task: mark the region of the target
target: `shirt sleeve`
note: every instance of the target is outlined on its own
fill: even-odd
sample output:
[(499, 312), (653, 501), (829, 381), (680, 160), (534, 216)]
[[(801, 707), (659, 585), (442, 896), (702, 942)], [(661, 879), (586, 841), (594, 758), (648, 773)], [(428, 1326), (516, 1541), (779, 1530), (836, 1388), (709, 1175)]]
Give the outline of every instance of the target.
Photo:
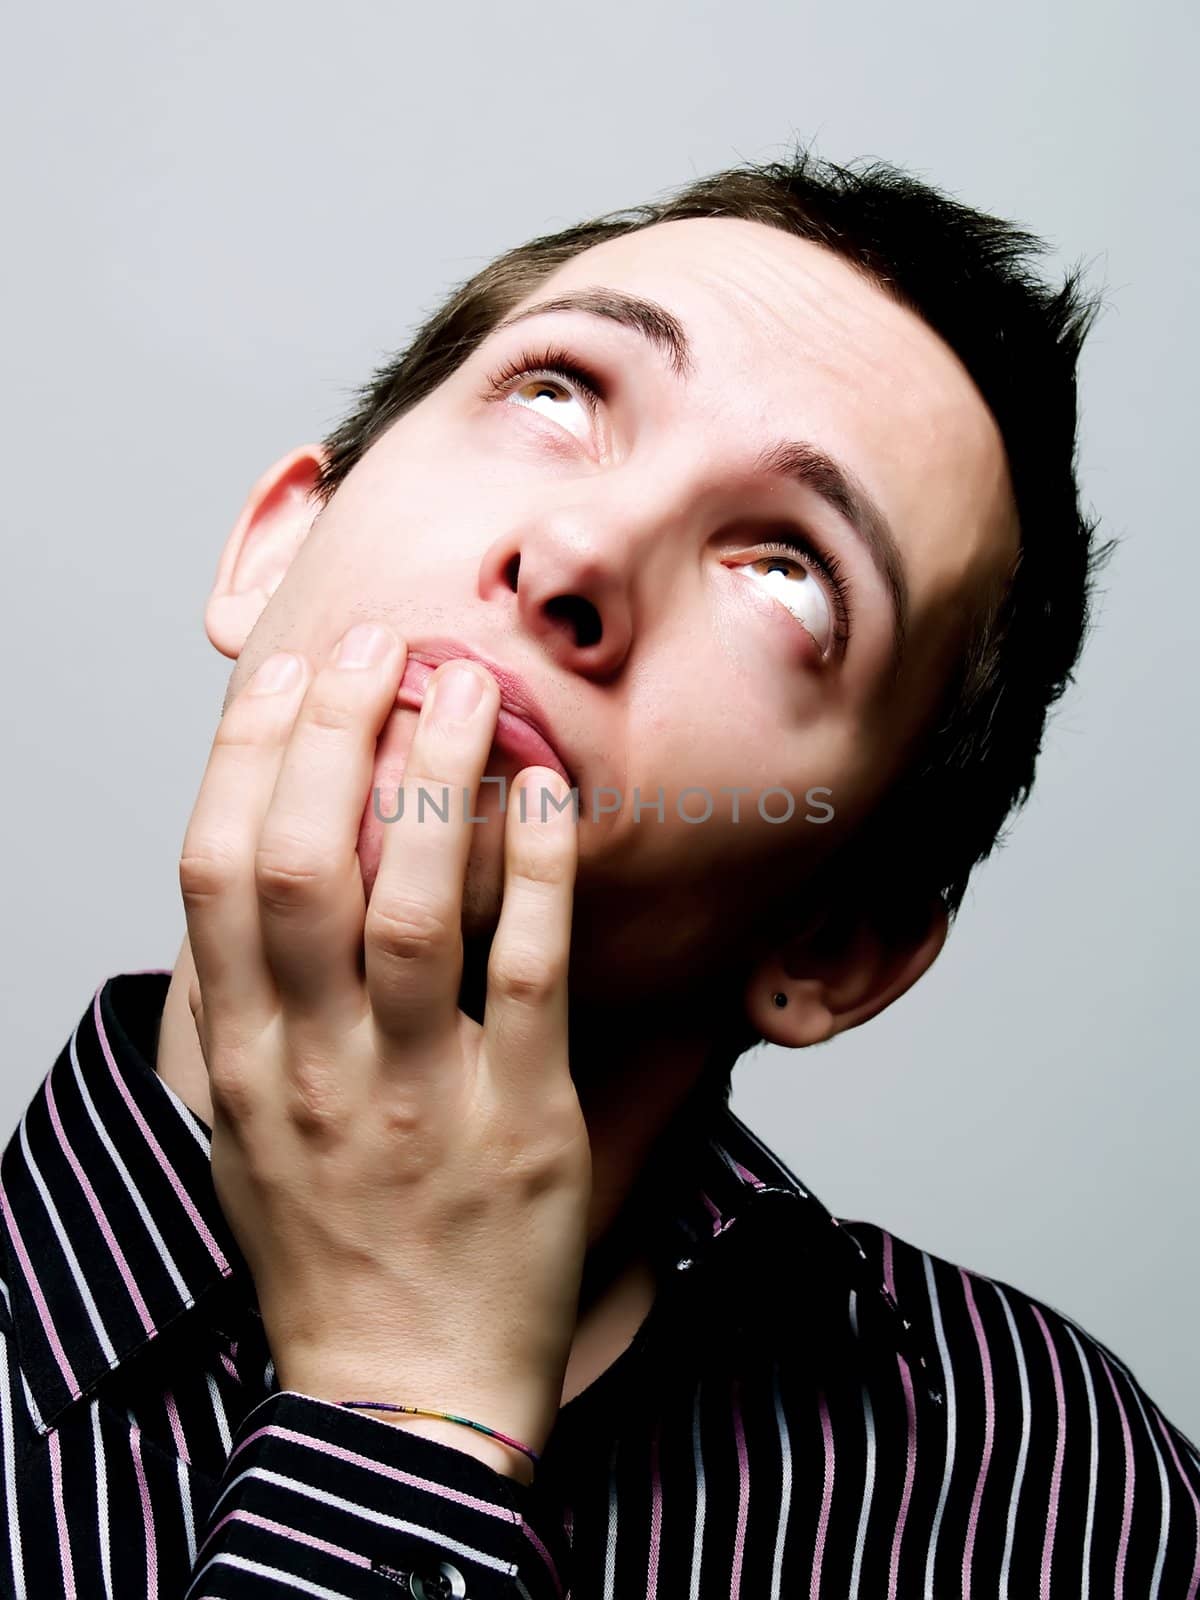
[(564, 1533), (538, 1506), (534, 1488), (499, 1472), (472, 1455), (366, 1414), (287, 1389), (271, 1394), (246, 1415), (233, 1438), (228, 1460), (199, 1543), (187, 1600), (273, 1600), (286, 1592), (338, 1600), (394, 1600), (398, 1594), (433, 1600), (562, 1600), (567, 1552)]

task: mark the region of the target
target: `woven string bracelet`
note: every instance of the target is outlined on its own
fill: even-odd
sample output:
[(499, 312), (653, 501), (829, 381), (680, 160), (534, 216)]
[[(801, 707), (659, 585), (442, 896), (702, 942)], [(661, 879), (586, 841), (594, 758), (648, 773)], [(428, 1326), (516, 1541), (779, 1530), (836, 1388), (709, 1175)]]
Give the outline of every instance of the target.
[(342, 1407), (391, 1411), (448, 1420), (472, 1428), (505, 1444), (523, 1453), (535, 1464), (540, 1461), (540, 1455), (511, 1437), (497, 1430), (491, 1429), (477, 1422), (446, 1412), (390, 1403), (345, 1401), (339, 1403)]

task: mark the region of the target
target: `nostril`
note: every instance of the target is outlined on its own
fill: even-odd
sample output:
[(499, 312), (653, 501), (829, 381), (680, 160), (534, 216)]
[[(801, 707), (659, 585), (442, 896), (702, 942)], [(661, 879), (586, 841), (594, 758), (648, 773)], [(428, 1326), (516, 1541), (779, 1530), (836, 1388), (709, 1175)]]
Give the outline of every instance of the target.
[(547, 615), (553, 618), (565, 620), (574, 630), (578, 647), (585, 648), (600, 642), (602, 627), (599, 612), (591, 602), (579, 596), (562, 596), (547, 601), (544, 608)]

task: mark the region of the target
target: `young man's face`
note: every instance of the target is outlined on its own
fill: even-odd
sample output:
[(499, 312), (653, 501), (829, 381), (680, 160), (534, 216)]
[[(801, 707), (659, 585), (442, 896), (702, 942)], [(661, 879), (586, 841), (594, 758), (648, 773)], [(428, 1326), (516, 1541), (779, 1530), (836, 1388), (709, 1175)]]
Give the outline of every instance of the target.
[[(803, 911), (803, 878), (886, 793), (961, 649), (968, 613), (1017, 552), (1017, 518), (1000, 435), (959, 359), (925, 325), (824, 249), (763, 225), (725, 218), (673, 221), (603, 243), (570, 260), (516, 309), (583, 290), (648, 300), (669, 313), (687, 338), (687, 374), (676, 373), (665, 342), (585, 309), (545, 312), (491, 334), (445, 384), (391, 427), (349, 475), (298, 549), (237, 660), (231, 694), (270, 650), (289, 645), (323, 661), (348, 625), (367, 616), (390, 621), (419, 661), (423, 643), (454, 641), (522, 679), (581, 798), (572, 990), (599, 995), (616, 981), (628, 995), (699, 981), (737, 954), (759, 908), (791, 880)], [(862, 536), (813, 483), (761, 469), (760, 458), (792, 441), (833, 457), (891, 530), (895, 576), (906, 595), (902, 658), (893, 672), (897, 600)], [(494, 929), (501, 901), (503, 832), (496, 785), (484, 785), (466, 887), (464, 929), (469, 938)], [(388, 813), (418, 713), (402, 705), (383, 730), (375, 773)], [(558, 376), (516, 377), (489, 398), (492, 375), (529, 353), (536, 368), (550, 351), (594, 372), (602, 399)], [(384, 827), (368, 800), (358, 849), (368, 892), (375, 878)], [(532, 759), (498, 743), (488, 772), (511, 777)], [(819, 559), (832, 555), (845, 577), (849, 622)], [(770, 546), (782, 538), (812, 550), (779, 553)]]

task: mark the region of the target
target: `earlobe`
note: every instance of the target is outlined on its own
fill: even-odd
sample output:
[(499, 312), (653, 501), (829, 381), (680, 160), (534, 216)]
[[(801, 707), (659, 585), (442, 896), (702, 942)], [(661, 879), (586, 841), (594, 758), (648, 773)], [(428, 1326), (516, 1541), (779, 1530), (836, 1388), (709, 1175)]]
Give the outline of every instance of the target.
[(320, 508), (316, 493), (324, 457), (321, 446), (307, 443), (284, 456), (262, 475), (251, 490), (223, 550), (214, 584), (206, 604), (204, 620), (207, 634), (215, 648), (230, 659), (237, 659), (245, 642), (307, 536)]
[(884, 921), (866, 915), (851, 927), (835, 931), (827, 924), (810, 924), (764, 960), (748, 980), (744, 998), (748, 1023), (763, 1040), (790, 1049), (820, 1042), (864, 1023), (899, 998), (927, 971), (943, 947), (949, 928), (944, 903), (936, 895), (915, 928), (902, 935), (884, 931)]
[(745, 993), (747, 1020), (757, 1035), (765, 1041), (787, 1048), (799, 1048), (826, 1041), (837, 1031), (836, 1019), (829, 1005), (823, 982), (818, 978), (793, 976), (771, 979), (764, 968), (750, 980)]

